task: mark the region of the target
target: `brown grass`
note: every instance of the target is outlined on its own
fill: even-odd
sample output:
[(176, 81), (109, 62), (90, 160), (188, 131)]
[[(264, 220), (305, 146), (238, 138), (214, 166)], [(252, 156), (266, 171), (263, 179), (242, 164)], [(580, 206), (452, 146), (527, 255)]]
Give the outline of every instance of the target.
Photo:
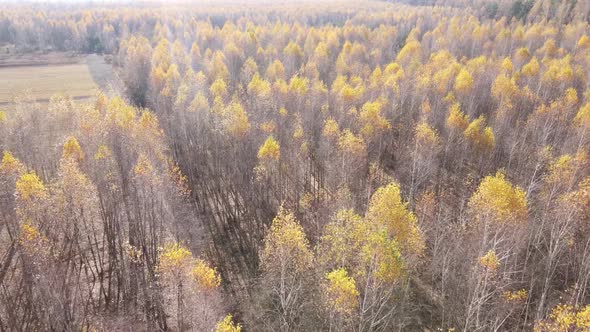
[(0, 67), (0, 104), (10, 104), (13, 100), (14, 96), (21, 95), (24, 93), (29, 94), (35, 99), (42, 102), (49, 100), (50, 97), (56, 94), (66, 94), (76, 99), (81, 99), (93, 97), (97, 91), (97, 86), (92, 77), (89, 71), (88, 66), (85, 61), (80, 63), (66, 64), (56, 64), (40, 66), (22, 66)]

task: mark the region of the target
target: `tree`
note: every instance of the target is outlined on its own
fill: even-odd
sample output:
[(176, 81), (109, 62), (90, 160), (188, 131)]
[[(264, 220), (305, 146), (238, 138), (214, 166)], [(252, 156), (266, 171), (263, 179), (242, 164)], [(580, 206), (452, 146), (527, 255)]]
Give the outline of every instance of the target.
[(310, 309), (306, 295), (306, 281), (313, 266), (314, 256), (309, 247), (309, 243), (301, 226), (292, 213), (281, 207), (271, 226), (270, 230), (264, 240), (264, 246), (260, 253), (260, 257), (263, 274), (264, 285), (271, 289), (271, 311), (273, 315), (267, 318), (275, 329), (282, 331), (292, 331), (306, 325), (303, 314)]
[(232, 317), (229, 313), (223, 320), (218, 323), (215, 329), (215, 332), (240, 332), (241, 330), (241, 326), (240, 324), (236, 324), (232, 321)]

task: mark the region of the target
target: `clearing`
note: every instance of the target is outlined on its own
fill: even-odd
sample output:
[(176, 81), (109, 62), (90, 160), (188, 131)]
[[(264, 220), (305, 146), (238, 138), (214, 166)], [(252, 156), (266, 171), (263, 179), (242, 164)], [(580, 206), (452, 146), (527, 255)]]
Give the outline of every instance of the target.
[(86, 100), (94, 97), (99, 89), (106, 91), (113, 90), (113, 86), (117, 86), (111, 65), (106, 63), (103, 56), (95, 55), (80, 56), (55, 52), (47, 54), (5, 55), (0, 56), (0, 105), (8, 105), (12, 104), (15, 96), (30, 95), (38, 102), (45, 103), (55, 94), (65, 94), (77, 100)]

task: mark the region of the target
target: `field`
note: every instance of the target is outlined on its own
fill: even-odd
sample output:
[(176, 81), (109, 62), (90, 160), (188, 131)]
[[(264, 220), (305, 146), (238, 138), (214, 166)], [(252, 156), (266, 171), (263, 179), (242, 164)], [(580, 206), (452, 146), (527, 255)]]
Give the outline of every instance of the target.
[(111, 67), (104, 62), (103, 58), (97, 55), (90, 55), (85, 57), (71, 56), (53, 53), (49, 55), (33, 58), (16, 56), (6, 57), (0, 57), (0, 105), (7, 105), (13, 102), (15, 96), (29, 94), (39, 102), (47, 102), (54, 94), (66, 94), (77, 100), (83, 100), (93, 97), (100, 87), (104, 88), (110, 81), (112, 74)]

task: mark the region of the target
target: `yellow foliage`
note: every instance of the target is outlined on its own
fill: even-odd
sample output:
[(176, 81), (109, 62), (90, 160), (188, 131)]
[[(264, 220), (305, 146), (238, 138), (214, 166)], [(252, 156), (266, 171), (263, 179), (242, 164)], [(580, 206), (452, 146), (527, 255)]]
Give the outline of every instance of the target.
[(351, 261), (358, 257), (358, 254), (368, 237), (368, 226), (359, 215), (352, 210), (340, 210), (332, 221), (326, 225), (321, 240), (321, 250), (319, 251), (322, 255), (322, 259), (327, 263), (331, 262), (343, 266), (349, 265)]
[(417, 40), (408, 38), (408, 40), (402, 49), (401, 49), (396, 58), (396, 62), (402, 62), (415, 59), (420, 59), (420, 54), (422, 49), (420, 44)]
[(220, 97), (224, 98), (228, 95), (227, 88), (225, 81), (222, 79), (216, 79), (211, 85), (209, 89), (212, 97), (214, 98), (216, 97)]
[(471, 75), (466, 69), (462, 68), (455, 80), (454, 88), (457, 93), (461, 95), (466, 95), (470, 93), (472, 89), (473, 85), (473, 79)]
[(302, 51), (298, 44), (292, 41), (284, 48), (283, 52), (286, 56), (287, 55), (295, 57), (299, 57), (303, 56), (303, 52)]
[(494, 250), (489, 250), (485, 255), (479, 258), (479, 262), (482, 267), (491, 272), (495, 272), (498, 268), (500, 264), (499, 260)]
[(98, 147), (97, 151), (94, 156), (95, 161), (96, 160), (100, 160), (109, 158), (111, 156), (111, 152), (109, 148), (107, 146), (103, 144)]
[(424, 239), (421, 232), (418, 227), (416, 217), (408, 208), (408, 203), (402, 202), (399, 185), (394, 182), (386, 186), (381, 187), (373, 194), (370, 200), (368, 210), (366, 217), (369, 221), (377, 225), (382, 225), (395, 240), (404, 253), (421, 254), (425, 247)]
[(334, 119), (330, 117), (330, 118), (326, 119), (324, 123), (324, 127), (322, 133), (325, 137), (332, 139), (339, 137), (340, 133), (339, 125), (338, 124)]
[(16, 191), (22, 200), (37, 199), (41, 199), (46, 197), (47, 193), (45, 186), (39, 178), (34, 171), (31, 171), (20, 176), (20, 178), (16, 182)]
[(136, 115), (136, 110), (132, 106), (127, 104), (122, 98), (118, 97), (113, 97), (111, 100), (107, 108), (107, 113), (109, 117), (113, 120), (116, 125), (125, 129), (129, 129), (133, 125)]
[(499, 172), (494, 176), (488, 176), (483, 179), (477, 190), (471, 197), (468, 204), (477, 220), (482, 220), (490, 217), (492, 222), (500, 224), (515, 224), (526, 223), (528, 217), (527, 204), (524, 191), (507, 181), (503, 173)]
[(361, 131), (365, 137), (371, 137), (376, 134), (380, 133), (386, 130), (391, 128), (390, 123), (381, 115), (381, 111), (383, 106), (380, 101), (375, 101), (373, 102), (368, 102), (363, 105), (360, 112), (360, 118), (361, 122), (364, 126)]
[(453, 63), (444, 67), (439, 70), (433, 75), (432, 80), (435, 88), (440, 94), (444, 94), (447, 90), (449, 84), (453, 82), (453, 78), (455, 74), (459, 71), (460, 67), (458, 63)]
[(9, 151), (4, 151), (3, 154), (2, 161), (0, 165), (0, 171), (1, 171), (5, 173), (9, 173), (18, 172), (23, 169), (23, 166), (20, 161), (13, 156)]
[(68, 138), (68, 140), (64, 143), (63, 150), (63, 158), (71, 158), (77, 161), (82, 161), (84, 158), (84, 154), (78, 142), (74, 136)]
[(302, 273), (308, 270), (312, 266), (313, 258), (313, 254), (309, 247), (309, 243), (301, 226), (294, 215), (281, 207), (277, 215), (273, 220), (271, 228), (264, 241), (264, 246), (261, 255), (261, 263), (264, 270), (271, 273), (280, 273), (284, 266), (295, 273)]
[(545, 182), (551, 185), (557, 185), (570, 183), (578, 170), (588, 164), (588, 156), (582, 149), (574, 155), (564, 154), (552, 162), (549, 167), (549, 171), (545, 178)]
[(158, 120), (155, 114), (152, 112), (148, 110), (143, 110), (142, 109), (141, 114), (139, 121), (141, 128), (153, 135), (155, 136), (159, 136), (162, 134), (160, 130)]
[(248, 115), (245, 111), (240, 103), (234, 100), (224, 109), (224, 126), (227, 132), (235, 136), (243, 136), (249, 131), (251, 126), (248, 119)]
[(169, 274), (177, 277), (186, 272), (190, 265), (193, 257), (190, 251), (178, 243), (169, 243), (164, 246), (159, 256), (158, 272), (165, 274)]
[(578, 41), (577, 44), (577, 49), (581, 50), (585, 50), (589, 48), (590, 48), (590, 38), (586, 35), (582, 35)]
[(495, 140), (494, 135), (490, 127), (483, 127), (483, 123), (485, 120), (483, 116), (481, 116), (470, 123), (464, 133), (465, 138), (479, 151), (488, 152), (493, 149), (495, 144)]
[(200, 92), (196, 94), (195, 95), (188, 108), (187, 109), (188, 112), (205, 112), (209, 110), (209, 102), (207, 98), (204, 94)]
[(235, 324), (232, 320), (232, 315), (228, 314), (223, 320), (216, 325), (215, 332), (240, 332), (241, 330), (241, 325), (239, 324)]
[(518, 61), (522, 62), (527, 60), (530, 59), (531, 54), (530, 53), (527, 47), (520, 47), (515, 53), (515, 59)]
[(133, 169), (135, 175), (147, 175), (154, 174), (154, 168), (151, 162), (145, 154), (141, 153), (140, 154)]
[(518, 94), (518, 87), (514, 79), (507, 76), (508, 75), (498, 75), (492, 85), (491, 92), (496, 99), (501, 100), (506, 96), (509, 100)]
[(589, 102), (584, 105), (584, 106), (580, 108), (573, 121), (575, 125), (585, 128), (590, 128), (590, 102)]
[(440, 143), (440, 138), (436, 130), (426, 123), (423, 122), (417, 125), (415, 129), (415, 136), (416, 144), (420, 147), (424, 148), (431, 147), (437, 147)]
[(502, 293), (502, 297), (508, 302), (523, 302), (527, 299), (528, 295), (526, 290), (524, 289), (520, 289), (522, 290), (512, 291), (506, 291)]
[(275, 81), (278, 79), (285, 80), (285, 72), (283, 64), (282, 64), (279, 59), (275, 60), (268, 66), (267, 70), (266, 75), (271, 81)]
[(289, 114), (285, 107), (281, 107), (279, 110), (279, 114), (282, 116), (287, 116)]
[(278, 142), (271, 136), (269, 136), (264, 143), (260, 148), (258, 152), (258, 159), (265, 162), (274, 161), (278, 161), (280, 157), (280, 146)]
[(536, 332), (545, 332), (586, 331), (590, 330), (590, 305), (579, 309), (570, 305), (560, 304), (553, 308), (549, 317), (549, 318), (541, 321), (536, 324), (534, 330)]
[(356, 157), (363, 157), (366, 153), (366, 147), (365, 143), (363, 139), (354, 135), (349, 129), (345, 129), (345, 130), (341, 132), (338, 143), (338, 146), (341, 151), (346, 154), (349, 154)]
[(343, 314), (350, 314), (357, 309), (359, 302), (359, 293), (356, 287), (355, 280), (349, 276), (347, 270), (340, 268), (326, 274), (326, 277), (328, 281), (327, 290), (328, 304), (337, 312)]
[(197, 284), (199, 288), (207, 291), (216, 289), (220, 286), (221, 282), (221, 278), (218, 272), (214, 268), (210, 267), (208, 263), (200, 259), (196, 259), (194, 266), (191, 271), (191, 273)]
[(387, 225), (382, 224), (369, 220), (365, 221), (351, 210), (340, 210), (333, 221), (328, 224), (321, 239), (321, 258), (323, 263), (349, 267), (360, 280), (368, 277), (367, 273), (373, 272), (380, 281), (394, 284), (404, 273), (404, 262), (399, 251), (395, 238), (387, 229)]
[(564, 106), (568, 107), (572, 107), (576, 105), (579, 101), (576, 89), (574, 88), (569, 88), (565, 91), (565, 95), (563, 97), (563, 102)]
[(535, 76), (539, 73), (540, 67), (539, 63), (536, 57), (533, 57), (529, 62), (522, 67), (521, 71), (524, 76), (531, 77)]
[(306, 93), (308, 89), (309, 84), (309, 80), (307, 78), (298, 76), (297, 74), (290, 79), (289, 84), (289, 91), (299, 96), (304, 96)]
[(299, 123), (297, 123), (294, 130), (293, 137), (295, 139), (299, 139), (303, 138), (304, 134), (303, 126)]
[(42, 234), (36, 226), (25, 220), (19, 227), (18, 242), (25, 250), (29, 254), (33, 255), (39, 253), (44, 253), (40, 251), (47, 242), (47, 238)]
[(378, 280), (388, 283), (393, 283), (403, 276), (405, 272), (404, 261), (398, 248), (398, 243), (386, 230), (378, 229), (368, 234), (367, 243), (363, 246), (361, 256), (368, 262), (375, 259), (376, 267), (375, 275)]
[(501, 68), (507, 73), (505, 74), (509, 74), (512, 73), (513, 69), (513, 64), (510, 58), (508, 57), (507, 57), (502, 61)]
[(452, 130), (463, 131), (468, 127), (469, 121), (466, 115), (462, 112), (460, 108), (460, 104), (455, 103), (450, 106), (449, 114), (446, 121), (447, 127)]
[(569, 55), (561, 59), (556, 59), (552, 60), (547, 63), (548, 68), (543, 74), (542, 78), (542, 82), (547, 84), (551, 84), (553, 83), (557, 84), (568, 83), (573, 79), (574, 75), (573, 69), (570, 63), (570, 57)]
[(38, 241), (42, 237), (37, 227), (27, 222), (23, 222), (20, 226), (19, 242), (21, 245), (25, 245), (32, 244)]
[(261, 78), (259, 74), (255, 73), (247, 87), (249, 94), (256, 97), (260, 99), (264, 99), (269, 97), (271, 92), (271, 86), (269, 82)]

